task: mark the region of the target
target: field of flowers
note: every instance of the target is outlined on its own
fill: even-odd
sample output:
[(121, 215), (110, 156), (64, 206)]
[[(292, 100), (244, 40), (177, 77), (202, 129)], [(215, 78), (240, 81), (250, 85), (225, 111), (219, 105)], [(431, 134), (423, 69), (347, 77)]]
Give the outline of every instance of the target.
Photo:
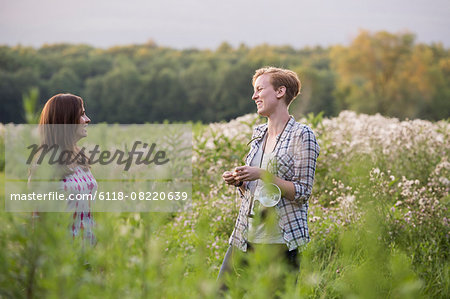
[[(300, 120), (313, 128), (321, 148), (309, 214), (311, 242), (302, 253), (301, 268), (296, 287), (291, 277), (283, 287), (277, 282), (282, 270), (263, 267), (270, 254), (256, 256), (249, 265), (249, 269), (230, 282), (231, 286), (226, 296), (232, 298), (269, 298), (277, 295), (283, 298), (388, 298), (450, 298), (449, 252), (450, 236), (448, 213), (450, 182), (450, 125), (448, 121), (432, 122), (417, 120), (401, 121), (376, 115), (371, 116), (345, 111), (335, 118), (327, 119), (312, 115)], [(95, 248), (84, 246), (79, 239), (72, 242), (68, 234), (69, 215), (62, 213), (45, 213), (37, 220), (25, 213), (0, 213), (0, 298), (85, 298), (181, 298), (192, 297), (217, 298), (216, 279), (238, 211), (239, 203), (236, 190), (222, 183), (221, 173), (243, 163), (253, 126), (264, 121), (252, 113), (228, 122), (206, 125), (194, 125), (193, 198), (187, 210), (181, 213), (95, 213), (97, 244)], [(4, 199), (4, 176), (1, 172), (1, 195)]]

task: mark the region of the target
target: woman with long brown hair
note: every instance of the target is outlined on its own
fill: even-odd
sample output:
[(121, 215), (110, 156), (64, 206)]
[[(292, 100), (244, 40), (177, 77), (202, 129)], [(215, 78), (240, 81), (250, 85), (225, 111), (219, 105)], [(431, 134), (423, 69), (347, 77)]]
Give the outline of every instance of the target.
[(77, 237), (81, 237), (83, 241), (88, 243), (93, 246), (96, 242), (95, 236), (93, 232), (94, 221), (91, 211), (91, 200), (86, 200), (89, 196), (85, 196), (83, 201), (81, 195), (89, 194), (93, 195), (97, 189), (97, 183), (90, 170), (89, 160), (85, 154), (77, 147), (77, 142), (82, 138), (87, 136), (86, 128), (90, 121), (89, 117), (86, 115), (82, 98), (78, 96), (70, 94), (57, 94), (49, 99), (46, 103), (40, 116), (39, 125), (39, 129), (41, 140), (41, 148), (55, 148), (59, 156), (58, 162), (51, 169), (52, 177), (58, 181), (59, 188), (67, 197), (68, 209), (72, 214), (72, 223), (70, 229), (73, 240)]

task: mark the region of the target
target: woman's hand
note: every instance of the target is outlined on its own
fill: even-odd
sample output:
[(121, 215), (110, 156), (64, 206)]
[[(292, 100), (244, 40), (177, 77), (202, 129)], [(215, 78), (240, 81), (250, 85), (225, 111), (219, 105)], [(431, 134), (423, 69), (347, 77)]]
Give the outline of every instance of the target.
[(236, 180), (234, 174), (233, 176), (233, 172), (229, 171), (225, 171), (222, 176), (224, 181), (229, 185), (233, 185), (234, 186), (238, 184), (239, 182), (239, 180)]
[(234, 179), (238, 181), (251, 181), (256, 180), (261, 178), (264, 171), (263, 169), (257, 167), (245, 166), (235, 167)]

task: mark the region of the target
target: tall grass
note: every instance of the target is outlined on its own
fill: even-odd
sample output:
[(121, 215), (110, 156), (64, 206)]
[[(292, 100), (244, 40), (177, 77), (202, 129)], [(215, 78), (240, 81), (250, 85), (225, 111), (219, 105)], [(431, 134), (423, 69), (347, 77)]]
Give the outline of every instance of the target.
[[(313, 195), (310, 199), (310, 229), (312, 241), (302, 252), (301, 267), (298, 278), (292, 275), (283, 280), (284, 269), (270, 263), (273, 253), (262, 250), (247, 254), (248, 266), (243, 270), (238, 263), (229, 281), (230, 290), (222, 295), (232, 298), (264, 298), (276, 296), (290, 298), (449, 298), (449, 229), (448, 218), (450, 165), (448, 140), (449, 126), (447, 122), (398, 121), (377, 116), (366, 116), (345, 112), (335, 119), (323, 119), (312, 116), (301, 121), (310, 123), (318, 137), (321, 147)], [(254, 124), (262, 121), (253, 115), (249, 115), (227, 123), (195, 127), (193, 173), (193, 199), (189, 209), (182, 213), (95, 213), (97, 245), (91, 248), (78, 239), (72, 240), (69, 233), (70, 214), (44, 213), (37, 219), (28, 214), (0, 212), (0, 298), (217, 298), (219, 290), (216, 278), (238, 210), (238, 202), (235, 191), (221, 182), (221, 172), (242, 164)]]

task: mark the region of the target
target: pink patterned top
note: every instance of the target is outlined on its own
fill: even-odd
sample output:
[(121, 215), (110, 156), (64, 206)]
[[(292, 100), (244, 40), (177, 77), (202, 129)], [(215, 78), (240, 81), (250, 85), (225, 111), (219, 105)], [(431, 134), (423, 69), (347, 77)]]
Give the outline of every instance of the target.
[[(73, 222), (71, 226), (71, 234), (74, 240), (78, 236), (82, 237), (83, 241), (87, 241), (93, 247), (96, 243), (96, 239), (94, 233), (93, 234), (94, 221), (92, 213), (91, 214), (93, 201), (87, 199), (90, 193), (92, 200), (98, 187), (97, 183), (90, 170), (85, 171), (81, 166), (76, 166), (73, 173), (65, 177), (62, 181), (62, 187), (65, 193), (70, 197), (68, 203), (68, 210), (73, 212), (72, 216)], [(82, 197), (85, 200), (81, 200)]]

